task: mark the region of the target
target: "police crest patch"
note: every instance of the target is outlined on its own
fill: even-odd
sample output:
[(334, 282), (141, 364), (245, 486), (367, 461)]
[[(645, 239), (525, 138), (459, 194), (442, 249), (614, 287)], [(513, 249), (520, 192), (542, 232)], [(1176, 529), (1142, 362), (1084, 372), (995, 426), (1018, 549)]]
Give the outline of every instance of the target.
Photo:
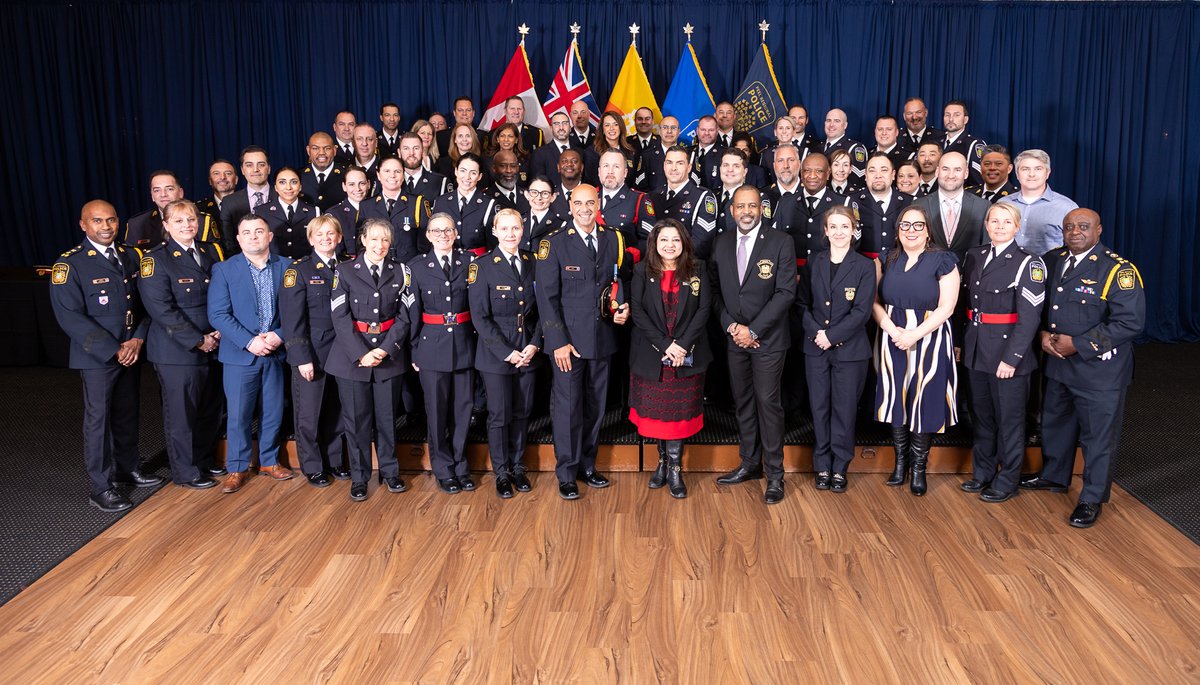
[(700, 279), (696, 276), (692, 276), (689, 280), (688, 284), (691, 290), (693, 296), (699, 296), (700, 292), (701, 284)]
[(757, 261), (756, 267), (757, 265), (757, 273), (759, 278), (765, 280), (772, 278), (774, 275), (774, 263), (770, 260), (765, 259)]
[(647, 214), (651, 217), (655, 216), (655, 210), (652, 203), (647, 200), (644, 204), (644, 208)]
[(67, 282), (69, 271), (69, 265), (65, 263), (57, 263), (53, 265), (52, 272), (52, 283), (56, 285), (61, 285)]
[(1125, 269), (1118, 272), (1117, 277), (1118, 285), (1121, 290), (1132, 290), (1135, 285), (1135, 275), (1133, 269)]
[(291, 288), (295, 286), (297, 281), (297, 272), (293, 269), (289, 269), (285, 271), (283, 279), (283, 288)]
[(478, 270), (478, 264), (474, 263), (471, 263), (468, 268), (468, 272), (467, 281), (469, 285), (475, 283), (477, 278)]
[(859, 163), (864, 163), (866, 160), (866, 154), (864, 150), (860, 148), (855, 151), (855, 160)]
[(768, 219), (772, 219), (772, 212), (771, 205), (767, 202), (762, 203), (762, 214), (764, 218)]
[(148, 278), (153, 276), (155, 268), (154, 257), (146, 257), (141, 260), (140, 267), (140, 275), (144, 278)]
[(548, 259), (550, 251), (550, 244), (549, 240), (542, 239), (539, 243), (537, 255), (537, 260), (544, 260)]
[(715, 200), (710, 196), (705, 199), (705, 212), (716, 214), (716, 204)]
[(1038, 283), (1044, 282), (1045, 274), (1043, 265), (1039, 262), (1032, 262), (1030, 265), (1030, 277), (1033, 282)]
[(846, 301), (853, 301), (855, 297), (856, 291), (856, 287), (848, 287), (844, 289), (844, 293)]

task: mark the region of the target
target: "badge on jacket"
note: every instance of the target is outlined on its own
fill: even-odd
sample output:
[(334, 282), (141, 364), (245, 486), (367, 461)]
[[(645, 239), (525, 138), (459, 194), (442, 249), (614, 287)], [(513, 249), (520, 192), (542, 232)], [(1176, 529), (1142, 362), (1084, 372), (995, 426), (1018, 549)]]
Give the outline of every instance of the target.
[(848, 287), (844, 289), (845, 299), (848, 301), (853, 301), (855, 297), (856, 291), (856, 287)]
[(772, 278), (774, 274), (773, 269), (774, 265), (771, 260), (764, 259), (757, 262), (758, 274), (758, 278), (766, 280)]
[(69, 271), (69, 265), (65, 263), (57, 263), (53, 265), (52, 274), (52, 284), (57, 285), (61, 285), (67, 282)]

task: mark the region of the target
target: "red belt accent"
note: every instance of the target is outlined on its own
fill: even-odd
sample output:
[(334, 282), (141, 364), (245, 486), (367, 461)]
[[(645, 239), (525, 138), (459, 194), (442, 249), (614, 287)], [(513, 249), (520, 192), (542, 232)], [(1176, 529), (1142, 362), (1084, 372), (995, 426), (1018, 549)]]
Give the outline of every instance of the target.
[(798, 267), (805, 266), (807, 262), (807, 258), (797, 258), (796, 261), (796, 266)]
[(360, 332), (374, 334), (385, 332), (391, 328), (395, 322), (394, 318), (380, 323), (370, 323), (359, 321), (355, 321), (355, 327)]
[(471, 321), (471, 315), (468, 311), (456, 314), (451, 313), (441, 314), (422, 313), (422, 319), (423, 323), (437, 325), (449, 325), (465, 323)]
[(1004, 314), (993, 314), (978, 312), (971, 310), (967, 310), (967, 318), (977, 323), (990, 324), (1016, 324), (1018, 321), (1018, 314), (1014, 313)]
[(880, 253), (874, 252), (862, 252), (863, 255), (869, 257), (867, 258), (876, 259), (878, 258)]
[(480, 257), (487, 253), (488, 251), (486, 247), (479, 247), (477, 248), (468, 248), (467, 251), (471, 253), (477, 257)]

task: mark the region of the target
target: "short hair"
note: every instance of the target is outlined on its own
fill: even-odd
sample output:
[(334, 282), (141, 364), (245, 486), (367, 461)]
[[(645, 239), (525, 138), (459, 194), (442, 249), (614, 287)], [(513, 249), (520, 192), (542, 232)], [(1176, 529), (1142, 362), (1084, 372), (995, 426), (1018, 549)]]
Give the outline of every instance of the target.
[(560, 110), (551, 115), (550, 119), (550, 123), (553, 124), (555, 116), (561, 116), (567, 119), (568, 123), (570, 122), (570, 117), (568, 113)]
[(748, 183), (744, 183), (744, 184), (736, 188), (731, 195), (731, 199), (736, 199), (737, 193), (753, 191), (757, 196), (760, 203), (761, 204), (763, 197), (762, 191), (756, 187)]
[(1019, 166), (1022, 161), (1027, 158), (1034, 159), (1041, 162), (1048, 170), (1052, 168), (1050, 156), (1044, 150), (1038, 149), (1029, 149), (1018, 154), (1014, 161), (1014, 165)]
[(780, 122), (785, 121), (790, 124), (791, 124), (794, 129), (799, 129), (798, 125), (795, 119), (789, 115), (784, 115), (777, 118), (773, 125), (773, 127), (777, 126)]
[(524, 220), (520, 212), (510, 207), (506, 207), (497, 211), (493, 219), (493, 231), (497, 228), (501, 217), (515, 217), (519, 226), (523, 228), (524, 226)]
[(1012, 163), (1012, 158), (1010, 153), (1006, 147), (1000, 144), (991, 144), (984, 147), (983, 152), (981, 156), (985, 156), (988, 154), (995, 153), (1000, 154), (1005, 158), (1007, 162)]
[(998, 202), (991, 205), (985, 215), (985, 222), (989, 219), (992, 212), (998, 210), (1003, 211), (1007, 211), (1015, 224), (1019, 229), (1022, 219), (1022, 214), (1020, 208), (1014, 203), (1002, 202)]
[(895, 170), (896, 165), (892, 159), (888, 154), (883, 152), (878, 151), (869, 155), (867, 162), (869, 166), (871, 160), (879, 159), (883, 159), (887, 161), (891, 167)]
[(830, 152), (828, 156), (828, 161), (831, 166), (837, 160), (843, 157), (850, 159), (850, 154), (844, 149), (839, 148)]
[(367, 128), (371, 129), (372, 133), (376, 133), (377, 131), (373, 125), (367, 122), (357, 122), (354, 128)]
[(711, 120), (715, 125), (716, 123), (715, 117), (711, 115), (704, 115), (699, 118), (698, 123), (702, 123), (706, 120)]
[(961, 106), (964, 111), (964, 115), (970, 116), (969, 108), (966, 102), (962, 100), (955, 99), (947, 102), (944, 108), (951, 106)]
[(443, 219), (449, 222), (452, 228), (457, 232), (457, 222), (453, 216), (446, 212), (437, 212), (430, 216), (426, 224), (426, 233), (430, 230), (434, 221)]
[(544, 174), (538, 174), (527, 180), (526, 190), (535, 182), (543, 182), (553, 190), (555, 184)]
[(665, 153), (677, 152), (681, 152), (690, 158), (690, 150), (686, 147), (680, 144), (676, 144), (667, 149)]
[(942, 153), (942, 144), (935, 140), (928, 140), (923, 142), (918, 145), (918, 152), (923, 148), (928, 146), (932, 146)]
[(899, 128), (899, 123), (898, 119), (894, 116), (890, 114), (883, 114), (878, 116), (876, 120), (876, 126), (880, 121), (889, 120)]
[(618, 155), (621, 159), (624, 164), (626, 162), (627, 158), (621, 148), (609, 148), (601, 153), (599, 157), (599, 161), (603, 161), (604, 157), (611, 154)]
[(799, 151), (790, 141), (781, 143), (775, 146), (773, 154), (775, 158), (778, 158), (778, 152), (785, 150), (791, 150), (796, 153), (798, 160), (799, 158)]
[(169, 202), (163, 210), (163, 215), (164, 221), (168, 220), (175, 214), (180, 211), (186, 210), (190, 211), (192, 215), (198, 218), (199, 214), (197, 207), (192, 201), (185, 199), (180, 199)]
[(334, 121), (342, 114), (346, 113), (350, 114), (354, 117), (356, 124), (358, 120), (356, 115), (353, 111), (347, 108), (339, 109), (335, 114)]
[(179, 177), (173, 171), (166, 169), (160, 169), (151, 173), (148, 180), (152, 182), (155, 177), (162, 176), (168, 176), (172, 178), (174, 182), (178, 185), (180, 184)]
[(795, 103), (787, 107), (789, 111), (794, 108), (800, 108), (804, 110), (806, 115), (809, 113), (809, 108), (805, 104), (801, 103)]
[(505, 105), (509, 104), (515, 100), (521, 102), (524, 106), (524, 101), (522, 97), (518, 95), (514, 95), (509, 97), (505, 100)]
[(469, 96), (463, 95), (458, 95), (453, 101), (452, 109), (456, 109), (459, 103), (463, 101), (467, 102), (474, 108), (473, 100)]
[(386, 102), (380, 106), (379, 114), (382, 115), (385, 109), (389, 107), (395, 107), (399, 111), (399, 105), (394, 102)]
[[(827, 229), (829, 225), (829, 220), (834, 216), (844, 216), (850, 219), (851, 225), (851, 236), (850, 249), (853, 250), (856, 248), (858, 241), (855, 235), (859, 233), (859, 229), (860, 221), (854, 210), (850, 207), (842, 205), (835, 205), (823, 213), (822, 218), (822, 228)], [(829, 247), (828, 236), (822, 232), (822, 243), (825, 247)]]
[(238, 167), (243, 166), (245, 158), (247, 154), (256, 153), (261, 153), (266, 157), (269, 165), (269, 156), (266, 150), (260, 146), (251, 144), (243, 148), (239, 155)]
[(243, 224), (253, 221), (262, 221), (270, 229), (269, 223), (260, 215), (253, 212), (249, 212), (239, 217), (236, 226), (235, 234), (240, 234)]
[(731, 145), (730, 147), (724, 149), (721, 155), (722, 163), (725, 157), (735, 157), (741, 162), (744, 167), (748, 167), (749, 163), (749, 157), (745, 151)]
[[(415, 140), (420, 144), (424, 144), (419, 134), (418, 134), (415, 129), (401, 134), (397, 140), (397, 147), (406, 140)], [(429, 122), (422, 120), (424, 124), (429, 125)]]
[(365, 219), (359, 229), (358, 236), (360, 243), (365, 246), (372, 229), (378, 228), (383, 230), (390, 244), (394, 240), (392, 224), (387, 220), (376, 217)]
[(339, 237), (339, 242), (342, 235), (342, 230), (340, 222), (333, 216), (329, 214), (323, 214), (310, 220), (306, 226), (306, 238), (311, 241), (314, 233), (318, 230), (324, 228), (330, 228), (334, 229)]
[[(209, 167), (210, 171), (212, 167), (218, 164), (227, 164), (234, 168), (233, 163), (228, 160), (224, 158), (216, 158), (210, 163)], [(235, 169), (236, 172), (236, 166)]]

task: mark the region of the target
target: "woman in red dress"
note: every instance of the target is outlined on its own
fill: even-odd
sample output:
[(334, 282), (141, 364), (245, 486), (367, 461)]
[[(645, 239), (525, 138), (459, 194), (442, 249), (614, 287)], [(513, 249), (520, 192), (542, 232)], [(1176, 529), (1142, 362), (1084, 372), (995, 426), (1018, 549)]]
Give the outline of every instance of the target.
[(689, 232), (675, 219), (664, 219), (656, 223), (648, 238), (646, 258), (635, 266), (630, 291), (631, 317), (634, 323), (631, 346), (630, 420), (637, 426), (640, 436), (658, 440), (659, 464), (649, 483), (649, 488), (656, 489), (668, 484), (671, 495), (676, 498), (686, 497), (687, 493), (681, 474), (681, 462), (684, 440), (696, 434), (703, 426), (704, 372), (711, 359), (706, 328), (711, 299), (704, 264), (696, 260)]

